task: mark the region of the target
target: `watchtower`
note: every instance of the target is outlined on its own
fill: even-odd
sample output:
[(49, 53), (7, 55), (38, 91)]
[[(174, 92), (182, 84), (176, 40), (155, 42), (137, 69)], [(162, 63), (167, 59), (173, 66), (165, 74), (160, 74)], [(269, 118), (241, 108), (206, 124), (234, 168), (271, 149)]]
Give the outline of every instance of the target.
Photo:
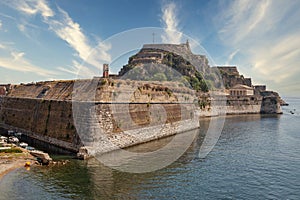
[(109, 65), (107, 64), (103, 64), (103, 78), (108, 78), (109, 76)]

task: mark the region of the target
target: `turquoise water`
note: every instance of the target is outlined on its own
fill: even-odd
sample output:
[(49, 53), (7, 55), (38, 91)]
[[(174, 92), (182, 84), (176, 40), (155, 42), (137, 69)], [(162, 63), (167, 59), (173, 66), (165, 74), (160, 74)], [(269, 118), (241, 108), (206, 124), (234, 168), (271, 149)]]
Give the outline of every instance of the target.
[[(209, 121), (205, 120), (201, 122), (202, 128), (194, 142), (183, 156), (168, 167), (151, 173), (137, 174), (125, 173), (108, 168), (93, 159), (86, 161), (72, 160), (68, 165), (50, 167), (34, 168), (29, 171), (19, 169), (5, 176), (0, 183), (0, 199), (135, 199), (300, 199), (300, 99), (288, 99), (290, 107), (284, 107), (284, 114), (276, 116), (262, 116), (258, 115), (238, 116), (228, 116), (221, 136), (217, 144), (209, 155), (203, 159), (198, 158), (199, 147)], [(170, 140), (166, 139), (159, 141), (131, 149), (138, 150), (152, 149)], [(296, 114), (290, 114), (291, 109)]]

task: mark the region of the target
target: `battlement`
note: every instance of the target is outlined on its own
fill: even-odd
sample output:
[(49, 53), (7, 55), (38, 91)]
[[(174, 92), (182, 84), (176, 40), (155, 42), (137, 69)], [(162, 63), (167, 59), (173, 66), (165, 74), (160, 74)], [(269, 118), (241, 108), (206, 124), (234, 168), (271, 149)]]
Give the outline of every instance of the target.
[(183, 52), (192, 53), (190, 47), (188, 40), (186, 43), (178, 44), (144, 44), (142, 49), (158, 49), (171, 52)]

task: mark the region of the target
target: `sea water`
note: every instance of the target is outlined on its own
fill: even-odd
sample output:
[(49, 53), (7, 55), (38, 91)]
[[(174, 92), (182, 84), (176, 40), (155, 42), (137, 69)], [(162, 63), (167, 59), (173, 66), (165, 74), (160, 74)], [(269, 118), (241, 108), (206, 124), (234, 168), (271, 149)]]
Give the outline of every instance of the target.
[[(107, 199), (300, 199), (300, 98), (288, 98), (289, 107), (283, 107), (283, 115), (244, 115), (227, 117), (221, 136), (213, 150), (203, 159), (198, 158), (199, 148), (205, 134), (205, 128), (209, 122), (208, 118), (202, 121), (202, 129), (198, 130), (199, 134), (186, 153), (175, 162), (164, 168), (150, 173), (135, 174), (118, 171), (105, 166), (94, 159), (86, 161), (74, 160), (63, 166), (41, 167), (35, 167), (28, 171), (22, 168), (14, 171), (3, 178), (0, 182), (0, 199)], [(166, 139), (142, 145), (132, 149), (151, 149), (170, 139)]]

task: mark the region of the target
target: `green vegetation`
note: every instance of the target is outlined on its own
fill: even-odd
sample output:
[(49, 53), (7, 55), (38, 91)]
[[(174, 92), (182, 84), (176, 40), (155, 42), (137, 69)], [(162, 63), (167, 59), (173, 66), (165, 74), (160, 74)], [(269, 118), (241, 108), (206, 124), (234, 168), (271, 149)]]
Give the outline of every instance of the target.
[[(139, 53), (129, 58), (129, 63), (123, 67), (120, 73), (121, 76), (126, 74), (126, 78), (127, 77), (132, 80), (158, 81), (181, 81), (182, 83), (181, 87), (190, 85), (194, 90), (198, 91), (207, 92), (210, 90), (215, 88), (216, 86), (214, 82), (216, 79), (216, 75), (209, 72), (208, 60), (204, 56), (198, 59), (199, 64), (200, 63), (197, 67), (194, 66), (188, 61), (181, 56), (171, 52), (161, 51), (164, 55), (162, 62), (162, 65), (156, 65), (151, 63), (141, 66), (135, 66), (132, 62), (136, 56), (140, 53), (146, 53), (151, 50), (147, 50), (143, 49)], [(166, 65), (168, 67), (162, 67)], [(205, 74), (202, 72), (205, 71)]]
[(18, 148), (12, 147), (14, 148), (8, 149), (0, 150), (0, 153), (22, 153), (22, 150)]
[(154, 74), (154, 75), (152, 79), (154, 81), (167, 81), (167, 78), (165, 74), (163, 73), (158, 73)]
[(103, 78), (100, 82), (100, 84), (101, 86), (105, 85), (107, 81), (104, 79)]

